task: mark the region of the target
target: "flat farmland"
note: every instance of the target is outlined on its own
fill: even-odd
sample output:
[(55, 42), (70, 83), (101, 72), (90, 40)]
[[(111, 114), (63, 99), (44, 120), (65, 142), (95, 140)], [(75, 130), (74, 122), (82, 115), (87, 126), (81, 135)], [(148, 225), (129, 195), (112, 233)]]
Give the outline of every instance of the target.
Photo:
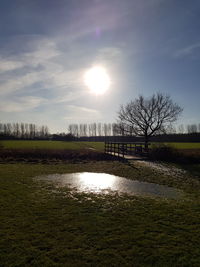
[(179, 142), (181, 143), (177, 142), (168, 142), (164, 143), (164, 144), (172, 146), (178, 149), (200, 149), (200, 142), (196, 143), (197, 142), (193, 143), (194, 142), (187, 143)]
[(57, 141), (51, 141), (45, 140), (45, 141), (25, 140), (8, 140), (10, 141), (5, 140), (0, 143), (5, 149), (54, 149), (59, 150), (57, 149), (66, 150), (74, 150), (91, 149), (95, 149), (101, 151), (104, 149), (104, 142), (77, 142)]
[[(78, 142), (70, 141), (72, 142), (66, 141), (52, 141), (44, 140), (46, 141), (26, 140), (12, 140), (6, 141), (8, 140), (4, 140), (0, 142), (0, 144), (6, 149), (57, 149), (72, 150), (89, 149), (93, 149), (91, 148), (101, 151), (105, 150), (104, 149), (104, 142), (83, 142), (85, 141)], [(200, 149), (200, 142), (196, 143), (188, 142), (189, 143), (177, 142), (166, 142), (163, 144), (167, 145), (175, 147), (173, 148), (182, 149)], [(158, 144), (162, 144), (164, 143), (160, 143), (156, 142), (157, 143), (152, 143), (153, 145)]]
[[(98, 162), (89, 162), (82, 163), (49, 164), (0, 164), (0, 226), (1, 232), (0, 245), (1, 251), (0, 266), (109, 266), (133, 266), (133, 261), (135, 267), (164, 266), (200, 266), (200, 256), (199, 252), (200, 240), (200, 230), (199, 226), (200, 216), (200, 180), (182, 173), (179, 178), (173, 174), (169, 176), (134, 162), (130, 165), (123, 162), (102, 161)], [(80, 193), (67, 187), (59, 188), (52, 183), (46, 183), (37, 179), (37, 175), (60, 174), (89, 171), (112, 174), (135, 180), (151, 182), (171, 186), (184, 191), (183, 199), (165, 200), (167, 199), (113, 194), (106, 194)]]
[[(104, 142), (72, 142), (50, 141), (1, 141), (0, 143), (5, 149), (1, 149), (2, 154), (7, 153), (11, 155), (0, 163), (0, 227), (1, 231), (0, 246), (0, 266), (133, 266), (133, 261), (135, 267), (146, 266), (200, 266), (199, 248), (200, 244), (200, 230), (199, 226), (200, 216), (200, 164), (188, 164), (183, 166), (165, 163), (158, 169), (135, 160), (129, 164), (123, 161), (99, 159), (105, 154), (100, 153), (104, 148)], [(68, 174), (78, 172), (90, 172), (111, 174), (133, 180), (154, 183), (175, 188), (184, 192), (181, 199), (167, 199), (163, 198), (113, 193), (114, 194), (99, 194), (79, 192), (68, 187), (59, 188), (54, 184), (37, 179), (38, 176), (53, 174)], [(189, 151), (194, 150), (199, 151), (200, 143), (169, 143), (174, 146), (178, 145), (180, 149)], [(61, 161), (66, 153), (67, 161)], [(89, 157), (90, 153), (95, 155)]]

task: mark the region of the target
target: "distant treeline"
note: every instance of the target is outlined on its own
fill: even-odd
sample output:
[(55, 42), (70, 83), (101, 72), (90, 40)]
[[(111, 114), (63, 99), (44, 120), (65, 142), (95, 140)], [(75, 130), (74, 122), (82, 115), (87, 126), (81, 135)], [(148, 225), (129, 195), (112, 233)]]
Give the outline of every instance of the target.
[[(131, 135), (126, 135), (122, 128), (119, 124), (115, 123), (93, 123), (89, 124), (70, 124), (68, 130), (69, 134), (65, 137), (67, 139), (83, 141), (97, 141), (102, 142), (106, 141), (121, 142), (140, 142), (144, 141), (144, 138)], [(168, 127), (166, 133), (158, 134), (160, 135), (152, 136), (150, 139), (151, 142), (200, 142), (200, 124), (192, 124), (184, 126), (183, 124), (176, 127), (172, 126)], [(62, 138), (64, 138), (64, 134), (62, 134)]]
[(120, 130), (117, 123), (93, 123), (89, 124), (70, 124), (68, 128), (69, 133), (75, 137), (87, 137), (106, 136), (112, 136), (121, 135), (123, 134)]
[[(144, 142), (144, 138), (143, 137), (129, 136), (119, 136), (121, 135), (113, 136), (90, 136), (74, 137), (73, 135), (69, 134), (62, 133), (60, 134), (54, 134), (51, 136), (51, 140), (68, 141), (84, 141), (99, 142), (103, 142), (107, 141), (112, 142)], [(200, 142), (200, 133), (192, 133), (190, 134), (165, 134), (153, 136), (150, 138), (150, 142)]]
[[(0, 123), (0, 140), (6, 139), (37, 140), (49, 140), (72, 141), (97, 141), (102, 142), (106, 141), (121, 142), (136, 142), (143, 141), (143, 137), (138, 137), (125, 134), (119, 124), (115, 123), (101, 123), (79, 124), (70, 124), (68, 128), (68, 132), (52, 134), (49, 133), (48, 127), (44, 125), (38, 126), (32, 123)], [(154, 136), (151, 137), (150, 141), (153, 142), (200, 142), (200, 124), (192, 124), (187, 126), (181, 125), (174, 127), (169, 127), (166, 133)]]
[(0, 138), (3, 139), (48, 139), (50, 134), (49, 133), (48, 127), (44, 125), (40, 126), (30, 123), (0, 123)]
[[(126, 134), (123, 130), (123, 128), (117, 123), (93, 123), (89, 124), (70, 124), (68, 128), (68, 132), (75, 137), (85, 137), (104, 136), (125, 136)], [(187, 134), (200, 133), (200, 123), (198, 124), (192, 124), (184, 126), (183, 124), (176, 126), (178, 127), (172, 126), (168, 127), (168, 128), (165, 134)]]
[[(200, 133), (189, 133), (191, 134), (186, 133), (184, 134), (165, 134), (157, 135), (150, 137), (149, 143), (150, 142), (200, 142)], [(79, 138), (80, 140), (87, 141), (100, 141), (119, 142), (144, 142), (144, 138), (143, 137), (129, 136), (109, 136), (105, 137), (98, 137), (94, 138), (94, 137), (83, 138)]]

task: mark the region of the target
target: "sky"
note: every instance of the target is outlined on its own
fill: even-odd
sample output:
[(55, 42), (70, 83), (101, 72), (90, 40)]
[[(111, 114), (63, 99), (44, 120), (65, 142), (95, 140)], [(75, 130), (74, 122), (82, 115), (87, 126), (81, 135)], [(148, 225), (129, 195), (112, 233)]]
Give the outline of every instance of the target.
[[(34, 123), (38, 125), (47, 125), (52, 133), (68, 131), (68, 125), (73, 123), (116, 122), (117, 114), (121, 104), (125, 104), (141, 95), (148, 97), (157, 92), (170, 95), (184, 110), (177, 124), (191, 124), (200, 122), (200, 26), (200, 0), (194, 0), (63, 0), (1, 0), (0, 5), (0, 123), (17, 122)], [(110, 77), (110, 87), (103, 95), (96, 95), (90, 91), (84, 82), (84, 73), (93, 66), (102, 66)]]

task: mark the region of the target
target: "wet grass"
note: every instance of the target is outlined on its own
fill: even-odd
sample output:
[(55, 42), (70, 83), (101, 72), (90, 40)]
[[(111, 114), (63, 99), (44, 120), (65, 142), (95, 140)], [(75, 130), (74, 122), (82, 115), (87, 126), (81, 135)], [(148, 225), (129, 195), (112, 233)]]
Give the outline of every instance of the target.
[[(200, 244), (200, 199), (199, 195), (200, 185), (199, 180), (189, 174), (185, 174), (181, 177), (172, 177), (160, 175), (154, 170), (140, 167), (137, 163), (109, 162), (89, 162), (80, 164), (0, 164), (0, 227), (1, 231), (0, 246), (0, 266), (139, 266), (200, 266), (199, 248)], [(80, 172), (81, 171), (104, 172), (135, 179), (174, 186), (185, 190), (188, 194), (186, 198), (180, 201), (164, 200), (157, 198), (148, 198), (112, 195), (100, 195), (79, 193), (70, 191), (66, 188), (56, 189), (51, 185), (32, 178), (38, 175), (60, 173)]]

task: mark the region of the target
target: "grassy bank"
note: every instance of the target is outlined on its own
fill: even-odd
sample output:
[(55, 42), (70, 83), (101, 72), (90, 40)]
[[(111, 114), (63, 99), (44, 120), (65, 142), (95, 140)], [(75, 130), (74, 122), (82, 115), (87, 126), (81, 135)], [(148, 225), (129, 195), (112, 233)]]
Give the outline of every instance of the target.
[[(154, 170), (141, 167), (136, 163), (132, 165), (116, 162), (90, 162), (82, 164), (0, 164), (0, 193), (1, 199), (0, 226), (1, 230), (0, 249), (0, 266), (7, 266), (134, 266), (172, 266), (199, 266), (200, 262), (199, 250), (200, 242), (200, 230), (198, 226), (200, 219), (200, 200), (199, 196), (200, 184), (198, 180), (186, 175), (178, 178), (159, 174)], [(38, 175), (56, 173), (67, 173), (87, 170), (91, 171), (112, 173), (129, 178), (166, 184), (185, 190), (188, 194), (185, 200), (177, 201), (148, 198), (112, 195), (114, 196), (73, 193), (67, 189), (55, 190), (54, 185), (49, 185), (32, 178)]]
[(53, 162), (57, 163), (69, 161), (72, 162), (92, 161), (107, 160), (117, 160), (112, 155), (106, 154), (96, 150), (82, 149), (71, 150), (69, 149), (63, 150), (65, 149), (1, 149), (0, 152), (0, 163), (7, 162), (21, 162), (48, 163), (53, 163)]

